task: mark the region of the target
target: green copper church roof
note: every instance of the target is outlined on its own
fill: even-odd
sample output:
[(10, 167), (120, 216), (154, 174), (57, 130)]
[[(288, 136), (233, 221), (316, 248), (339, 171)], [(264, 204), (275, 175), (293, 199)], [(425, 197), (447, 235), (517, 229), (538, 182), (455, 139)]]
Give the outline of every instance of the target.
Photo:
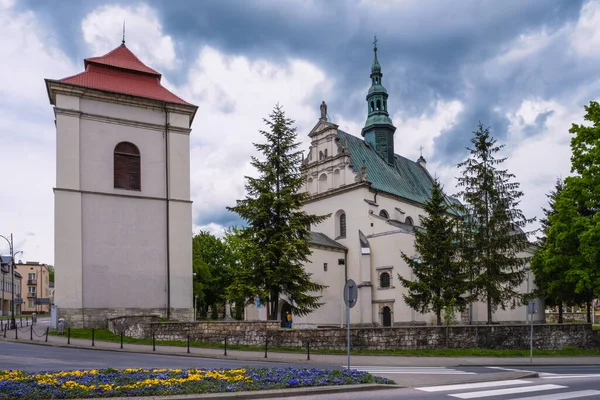
[(384, 192), (394, 195), (422, 204), (430, 197), (433, 179), (425, 169), (415, 162), (399, 155), (394, 155), (394, 165), (389, 164), (367, 143), (362, 139), (338, 129), (337, 136), (340, 140), (340, 145), (347, 149), (354, 170), (360, 173), (363, 163), (366, 167), (367, 180), (371, 183), (372, 188)]

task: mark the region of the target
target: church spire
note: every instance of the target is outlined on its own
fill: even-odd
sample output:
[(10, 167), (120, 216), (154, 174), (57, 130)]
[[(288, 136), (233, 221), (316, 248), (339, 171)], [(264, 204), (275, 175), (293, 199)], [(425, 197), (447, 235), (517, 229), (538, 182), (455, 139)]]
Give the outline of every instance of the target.
[(378, 60), (377, 53), (377, 37), (375, 37), (373, 43), (374, 57), (371, 69), (371, 86), (366, 97), (368, 108), (368, 116), (361, 134), (365, 139), (376, 151), (376, 152), (390, 164), (394, 164), (394, 133), (396, 128), (389, 116), (387, 105), (388, 94), (385, 88), (382, 84), (382, 77), (381, 66)]

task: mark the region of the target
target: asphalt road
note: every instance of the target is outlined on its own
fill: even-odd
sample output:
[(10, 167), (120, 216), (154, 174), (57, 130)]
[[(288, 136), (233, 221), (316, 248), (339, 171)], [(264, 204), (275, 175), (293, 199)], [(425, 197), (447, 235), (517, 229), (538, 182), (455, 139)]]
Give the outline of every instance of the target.
[(302, 400), (363, 400), (367, 399), (396, 400), (443, 400), (470, 399), (503, 400), (559, 400), (570, 399), (595, 400), (600, 399), (600, 381), (599, 377), (573, 378), (564, 376), (556, 379), (549, 379), (545, 377), (480, 383), (436, 386), (429, 386), (372, 391), (367, 392), (344, 393), (313, 396), (302, 396)]

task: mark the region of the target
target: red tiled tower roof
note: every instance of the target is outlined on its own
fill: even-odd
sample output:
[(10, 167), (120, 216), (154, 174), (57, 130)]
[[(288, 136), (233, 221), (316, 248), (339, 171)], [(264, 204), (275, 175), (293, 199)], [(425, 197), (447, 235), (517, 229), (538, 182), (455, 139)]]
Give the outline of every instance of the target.
[(160, 84), (161, 74), (143, 63), (122, 43), (120, 46), (102, 56), (88, 58), (84, 60), (85, 71), (76, 75), (61, 79), (60, 82), (96, 89), (131, 95), (146, 98), (188, 105), (190, 104), (169, 91)]

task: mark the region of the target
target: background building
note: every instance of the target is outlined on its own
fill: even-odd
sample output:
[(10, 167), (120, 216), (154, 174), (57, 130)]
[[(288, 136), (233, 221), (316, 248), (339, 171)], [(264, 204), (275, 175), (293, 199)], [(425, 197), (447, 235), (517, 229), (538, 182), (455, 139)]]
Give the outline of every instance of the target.
[(21, 306), (21, 311), (23, 314), (40, 313), (50, 313), (50, 285), (48, 265), (34, 261), (26, 261), (25, 263), (19, 262), (15, 264), (15, 269), (23, 278), (21, 281), (21, 293), (23, 293), (23, 302)]
[(22, 282), (22, 276), (15, 268), (14, 279), (14, 284), (10, 272), (10, 257), (6, 256), (0, 256), (0, 316), (11, 316), (11, 304), (13, 291), (14, 291), (15, 305), (15, 315), (21, 315), (21, 309), (22, 299), (21, 294)]
[[(351, 310), (351, 325), (380, 326), (431, 324), (436, 322), (434, 313), (421, 314), (408, 306), (402, 296), (408, 292), (398, 281), (398, 274), (413, 280), (412, 271), (400, 256), (402, 252), (417, 259), (419, 255), (415, 253), (413, 229), (419, 227), (420, 217), (425, 216), (423, 204), (430, 196), (433, 180), (423, 156), (414, 161), (395, 153), (394, 137), (397, 132), (388, 112), (388, 93), (382, 82), (383, 75), (376, 48), (370, 76), (371, 85), (366, 97), (366, 121), (361, 133), (362, 138), (345, 132), (328, 120), (326, 103), (321, 105), (321, 118), (308, 135), (312, 143), (302, 168), (306, 181), (305, 188), (312, 196), (304, 208), (307, 213), (332, 216), (312, 228), (311, 245), (313, 252), (305, 268), (317, 283), (328, 286), (322, 293), (323, 306), (305, 317), (294, 317), (295, 328), (346, 325), (346, 316), (343, 289), (347, 279), (353, 279), (358, 287), (358, 302)], [(487, 304), (477, 301), (462, 315), (455, 315), (455, 321), (463, 323), (485, 323), (487, 319)], [(495, 322), (525, 322), (527, 317), (525, 305), (512, 309), (496, 310), (492, 316)], [(264, 307), (248, 306), (245, 319), (267, 319)], [(535, 289), (531, 276), (517, 290), (523, 293)], [(536, 320), (544, 320), (543, 301), (538, 299)], [(280, 304), (282, 315), (289, 306), (283, 298)], [(533, 255), (534, 244), (522, 256)], [(458, 200), (448, 197), (449, 205)], [(398, 132), (405, 136), (411, 132)]]
[(106, 318), (119, 315), (154, 314), (189, 321), (192, 317), (192, 203), (190, 199), (190, 141), (191, 125), (197, 108), (170, 92), (161, 85), (161, 74), (141, 62), (125, 45), (121, 45), (103, 56), (87, 58), (84, 62), (85, 72), (59, 80), (46, 79), (47, 90), (56, 118), (55, 257), (55, 301), (59, 318), (65, 318), (68, 326), (106, 327)]

